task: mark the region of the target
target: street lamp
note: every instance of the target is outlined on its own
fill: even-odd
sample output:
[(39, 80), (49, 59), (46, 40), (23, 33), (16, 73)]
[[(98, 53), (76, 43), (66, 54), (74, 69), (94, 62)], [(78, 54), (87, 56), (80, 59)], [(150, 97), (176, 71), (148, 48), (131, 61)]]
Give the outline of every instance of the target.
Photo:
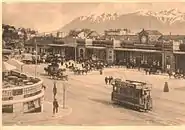
[(75, 39), (75, 63), (77, 58), (76, 59), (76, 54), (77, 50), (76, 52), (77, 47), (76, 36)]
[(36, 36), (35, 39), (35, 49), (36, 47), (35, 52), (36, 50), (35, 54), (36, 52), (36, 56), (35, 61), (36, 59), (35, 64), (35, 79), (37, 76), (37, 45)]
[(64, 81), (63, 86), (63, 109), (65, 109), (65, 105), (66, 97), (66, 86)]

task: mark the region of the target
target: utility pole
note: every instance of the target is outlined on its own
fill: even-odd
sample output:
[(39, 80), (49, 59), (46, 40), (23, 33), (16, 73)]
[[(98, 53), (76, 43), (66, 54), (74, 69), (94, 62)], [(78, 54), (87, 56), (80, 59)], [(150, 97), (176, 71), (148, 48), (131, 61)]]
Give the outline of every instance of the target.
[(37, 47), (36, 36), (35, 38), (35, 46), (36, 50), (35, 48), (36, 52), (35, 65), (35, 79), (37, 76)]
[(77, 58), (76, 57), (76, 55), (77, 44), (76, 41), (76, 36), (75, 39), (75, 63)]
[(66, 95), (66, 86), (64, 82), (63, 85), (63, 109), (65, 109), (65, 105)]

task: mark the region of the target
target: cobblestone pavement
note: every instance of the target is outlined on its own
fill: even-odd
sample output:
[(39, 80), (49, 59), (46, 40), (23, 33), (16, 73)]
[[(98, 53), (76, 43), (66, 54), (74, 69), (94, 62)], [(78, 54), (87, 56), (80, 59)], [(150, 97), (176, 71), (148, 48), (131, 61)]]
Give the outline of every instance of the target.
[[(32, 125), (96, 125), (132, 125), (181, 125), (185, 124), (185, 91), (180, 88), (185, 88), (185, 80), (170, 79), (165, 75), (145, 75), (144, 71), (139, 72), (136, 70), (128, 70), (124, 68), (109, 68), (103, 70), (103, 75), (99, 75), (98, 71), (91, 72), (86, 75), (75, 75), (69, 71), (69, 81), (65, 83), (67, 87), (66, 103), (72, 110), (72, 112), (66, 116), (57, 118), (53, 117), (48, 120), (43, 120), (36, 122), (31, 122), (25, 123), (21, 120), (23, 125), (27, 124)], [(153, 86), (152, 92), (153, 102), (153, 110), (147, 113), (139, 112), (125, 108), (121, 106), (113, 105), (111, 101), (111, 95), (112, 87), (109, 85), (105, 85), (104, 80), (105, 75), (106, 76), (120, 77), (122, 78), (150, 82)], [(53, 81), (43, 74), (44, 70), (43, 69), (45, 65), (39, 65), (37, 68), (39, 74), (44, 80), (45, 85), (47, 86), (45, 94), (45, 100), (52, 103), (52, 93)], [(57, 85), (58, 91), (57, 98), (60, 104), (62, 104), (62, 100), (63, 90), (62, 92), (63, 85), (63, 81), (57, 81)], [(23, 69), (28, 73), (34, 75), (33, 69), (34, 65), (28, 65)], [(166, 93), (162, 92), (165, 81), (167, 81), (171, 92)], [(48, 115), (52, 115), (50, 105), (48, 105)], [(4, 116), (3, 119), (3, 123), (5, 124), (6, 121)], [(36, 118), (33, 116), (34, 120)]]

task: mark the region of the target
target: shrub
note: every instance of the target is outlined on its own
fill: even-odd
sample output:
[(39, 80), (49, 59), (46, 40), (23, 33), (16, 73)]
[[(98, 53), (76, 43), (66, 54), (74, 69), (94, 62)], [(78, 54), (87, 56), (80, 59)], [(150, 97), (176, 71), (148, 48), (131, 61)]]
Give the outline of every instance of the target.
[(181, 44), (180, 43), (179, 48), (181, 51), (185, 51), (185, 44)]

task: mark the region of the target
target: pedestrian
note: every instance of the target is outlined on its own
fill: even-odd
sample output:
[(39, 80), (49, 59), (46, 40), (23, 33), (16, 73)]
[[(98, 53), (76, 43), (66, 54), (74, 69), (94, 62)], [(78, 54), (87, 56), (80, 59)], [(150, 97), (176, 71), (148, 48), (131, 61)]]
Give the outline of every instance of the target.
[(103, 73), (102, 69), (100, 69), (100, 75), (104, 74)]
[(108, 80), (108, 79), (109, 78), (105, 77), (105, 82), (107, 86)]
[(113, 77), (111, 75), (110, 78), (109, 84), (111, 84), (113, 80)]
[(42, 89), (46, 90), (46, 87), (43, 83), (42, 85)]
[(109, 85), (111, 81), (111, 77), (109, 75), (108, 79), (108, 83)]
[(57, 92), (56, 82), (54, 82), (53, 93), (55, 99)]
[(53, 114), (58, 113), (58, 109), (59, 105), (57, 99), (55, 98), (53, 102)]

